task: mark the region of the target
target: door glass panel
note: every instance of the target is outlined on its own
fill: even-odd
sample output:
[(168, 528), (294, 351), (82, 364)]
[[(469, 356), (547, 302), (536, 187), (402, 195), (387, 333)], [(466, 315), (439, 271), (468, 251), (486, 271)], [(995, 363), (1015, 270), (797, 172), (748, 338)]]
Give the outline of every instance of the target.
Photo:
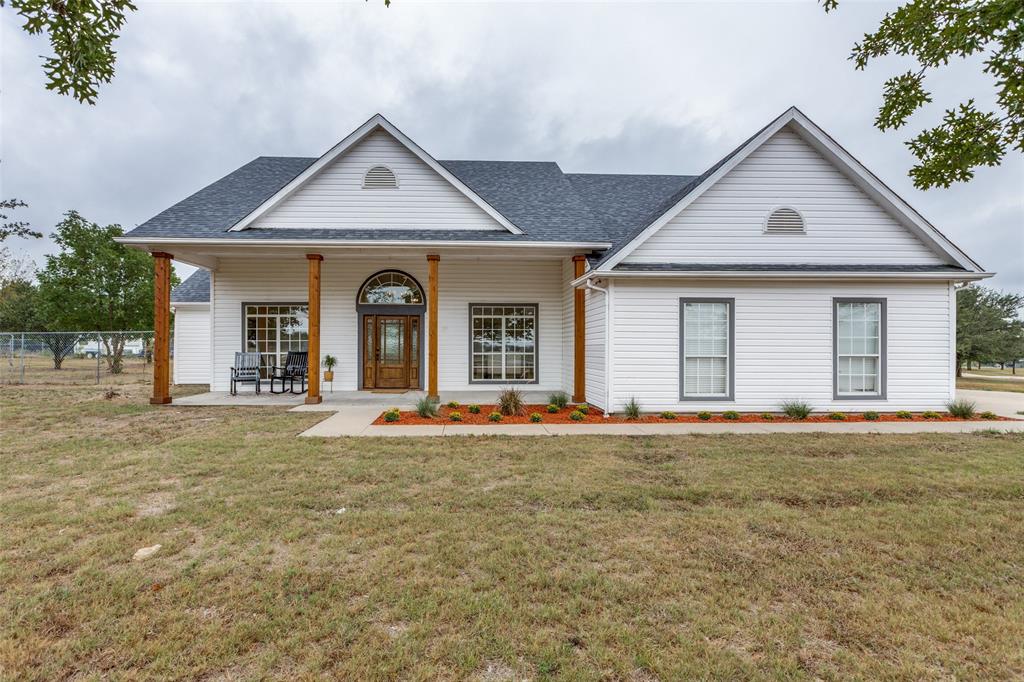
[(402, 320), (382, 320), (380, 324), (380, 337), (379, 344), (382, 362), (392, 364), (401, 364), (404, 360), (404, 325)]

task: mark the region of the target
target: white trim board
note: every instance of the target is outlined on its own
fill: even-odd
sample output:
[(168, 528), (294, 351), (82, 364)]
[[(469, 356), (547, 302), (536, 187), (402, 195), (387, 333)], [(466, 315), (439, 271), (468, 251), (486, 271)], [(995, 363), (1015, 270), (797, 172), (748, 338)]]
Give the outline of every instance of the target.
[(819, 127), (795, 107), (791, 107), (769, 124), (740, 148), (723, 164), (691, 191), (597, 267), (598, 272), (605, 274), (692, 203), (780, 130), (788, 126), (843, 173), (870, 197), (933, 250), (972, 273), (984, 273), (983, 268), (972, 259), (844, 149)]
[(327, 166), (377, 129), (381, 129), (388, 133), (508, 231), (514, 234), (525, 234), (521, 230), (438, 162), (431, 156), (386, 119), (379, 112), (321, 156), (301, 173), (230, 228), (228, 231), (239, 231), (247, 229), (254, 221), (274, 208), (298, 190)]

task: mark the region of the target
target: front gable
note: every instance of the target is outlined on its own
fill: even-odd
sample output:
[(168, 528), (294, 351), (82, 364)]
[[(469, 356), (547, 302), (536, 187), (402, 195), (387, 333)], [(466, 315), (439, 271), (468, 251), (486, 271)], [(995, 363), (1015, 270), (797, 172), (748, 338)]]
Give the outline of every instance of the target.
[[(619, 264), (753, 264), (954, 265), (975, 273), (983, 269), (958, 248), (797, 109), (790, 108), (685, 189), (598, 263), (596, 270), (609, 271)], [(769, 223), (769, 216), (781, 209), (778, 223)]]
[(949, 262), (907, 229), (789, 127), (783, 127), (621, 261), (625, 263), (773, 263), (890, 264), (937, 265)]
[(521, 234), (519, 229), (380, 116), (376, 116), (330, 151), (231, 229), (235, 231), (250, 228), (287, 229), (291, 228), (322, 229), (442, 230), (506, 231)]

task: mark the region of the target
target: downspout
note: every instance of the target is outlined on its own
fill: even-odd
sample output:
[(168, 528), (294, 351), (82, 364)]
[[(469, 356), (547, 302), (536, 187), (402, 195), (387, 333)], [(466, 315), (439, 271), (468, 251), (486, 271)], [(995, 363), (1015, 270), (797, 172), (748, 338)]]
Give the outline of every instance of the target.
[(611, 383), (610, 370), (611, 336), (611, 318), (610, 295), (608, 289), (593, 284), (593, 280), (588, 279), (585, 283), (587, 289), (604, 294), (605, 306), (605, 336), (604, 379), (605, 403), (603, 412), (606, 419), (610, 416)]

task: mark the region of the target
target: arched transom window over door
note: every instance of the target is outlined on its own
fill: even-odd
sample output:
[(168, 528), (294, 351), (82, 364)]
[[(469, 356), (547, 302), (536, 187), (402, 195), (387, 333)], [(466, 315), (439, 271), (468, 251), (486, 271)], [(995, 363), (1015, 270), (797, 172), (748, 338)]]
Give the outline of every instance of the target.
[(410, 276), (398, 271), (385, 271), (373, 275), (363, 286), (359, 295), (358, 302), (362, 304), (395, 305), (422, 305), (424, 301), (423, 293), (418, 283)]

